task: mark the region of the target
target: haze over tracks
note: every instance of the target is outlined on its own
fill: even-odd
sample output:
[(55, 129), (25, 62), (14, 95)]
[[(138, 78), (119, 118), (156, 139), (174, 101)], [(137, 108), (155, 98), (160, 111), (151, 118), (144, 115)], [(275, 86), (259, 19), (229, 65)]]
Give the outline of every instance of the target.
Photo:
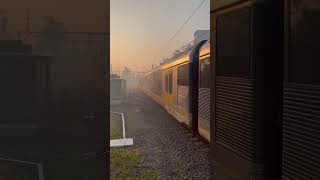
[(140, 93), (129, 94), (128, 101), (120, 105), (111, 107), (112, 112), (113, 111), (123, 112), (125, 114), (127, 135), (128, 138), (133, 138), (135, 143), (134, 146), (140, 150), (142, 154), (141, 162), (137, 171), (147, 169), (151, 169), (163, 179), (186, 179), (190, 177), (194, 179), (210, 179), (209, 152), (209, 147), (192, 135), (190, 131), (185, 128), (180, 124), (160, 106)]

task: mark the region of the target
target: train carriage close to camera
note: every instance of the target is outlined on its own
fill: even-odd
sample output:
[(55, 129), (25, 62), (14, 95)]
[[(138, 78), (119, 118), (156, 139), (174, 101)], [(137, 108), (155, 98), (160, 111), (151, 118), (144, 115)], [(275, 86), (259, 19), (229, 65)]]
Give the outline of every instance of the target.
[(283, 26), (281, 18), (283, 12), (281, 8), (282, 2), (277, 0), (261, 1), (250, 0), (246, 1), (237, 0), (225, 1), (216, 0), (212, 5), (211, 10), (211, 28), (212, 46), (211, 77), (211, 128), (212, 132), (210, 145), (211, 149), (210, 155), (212, 160), (218, 164), (212, 166), (215, 171), (220, 168), (225, 170), (241, 179), (255, 180), (262, 179), (278, 179), (281, 174), (281, 121), (280, 117), (281, 111), (280, 98), (281, 100), (282, 56), (283, 51), (282, 40)]

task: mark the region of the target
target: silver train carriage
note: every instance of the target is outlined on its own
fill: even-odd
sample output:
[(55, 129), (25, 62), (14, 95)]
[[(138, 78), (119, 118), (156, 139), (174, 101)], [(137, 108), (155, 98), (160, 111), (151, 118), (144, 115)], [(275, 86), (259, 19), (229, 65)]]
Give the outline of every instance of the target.
[(140, 87), (145, 94), (166, 109), (168, 113), (172, 115), (179, 122), (185, 125), (196, 133), (199, 133), (202, 137), (208, 141), (210, 141), (210, 93), (208, 84), (210, 79), (204, 79), (210, 77), (210, 52), (209, 42), (202, 41), (187, 53), (164, 64), (162, 64), (145, 74), (145, 75), (140, 82)]

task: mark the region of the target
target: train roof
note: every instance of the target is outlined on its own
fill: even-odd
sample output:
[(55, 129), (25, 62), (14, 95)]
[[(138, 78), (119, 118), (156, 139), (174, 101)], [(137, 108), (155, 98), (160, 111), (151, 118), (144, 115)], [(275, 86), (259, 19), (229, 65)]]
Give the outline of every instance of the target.
[(206, 57), (210, 56), (210, 41), (207, 41), (201, 48), (199, 53), (200, 59), (202, 59)]
[[(169, 61), (159, 65), (146, 73), (146, 75), (151, 73), (155, 71), (155, 70), (162, 69), (166, 69), (171, 67), (174, 66), (185, 63), (185, 62), (189, 62), (189, 56), (192, 51), (193, 51), (196, 46), (196, 45), (184, 53), (177, 57)], [(202, 55), (208, 55), (206, 54), (210, 53), (210, 41), (206, 41), (206, 42), (200, 49), (200, 55), (201, 57), (201, 53), (206, 53)]]
[(192, 50), (191, 50), (186, 54), (185, 54), (182, 56), (178, 57), (178, 58), (171, 61), (167, 63), (162, 65), (162, 69), (166, 69), (171, 67), (173, 66), (177, 66), (175, 65), (181, 64), (187, 62), (189, 62), (189, 55)]
[(188, 62), (189, 60), (189, 55), (194, 48), (193, 46), (191, 49), (177, 57), (172, 59), (169, 61), (161, 64), (157, 66), (151, 70), (145, 73), (147, 74), (144, 75), (147, 75), (157, 70), (162, 69), (166, 69), (170, 67), (174, 66), (178, 64), (185, 63), (183, 62)]
[[(163, 69), (165, 69), (169, 68), (173, 66), (175, 66), (179, 64), (186, 63), (184, 62), (189, 62), (189, 57), (190, 53), (192, 53), (193, 52), (195, 48), (199, 48), (200, 45), (201, 47), (201, 42), (195, 45), (188, 51), (182, 55), (175, 59), (163, 65)], [(205, 41), (204, 46), (207, 42), (208, 43), (207, 39), (206, 42)]]

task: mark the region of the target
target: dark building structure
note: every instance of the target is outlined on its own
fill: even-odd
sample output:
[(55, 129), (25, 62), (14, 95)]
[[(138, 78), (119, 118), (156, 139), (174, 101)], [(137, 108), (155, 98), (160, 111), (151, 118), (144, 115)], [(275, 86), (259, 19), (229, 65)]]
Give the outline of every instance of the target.
[(7, 30), (8, 19), (6, 15), (6, 12), (4, 10), (0, 9), (0, 40), (7, 40), (12, 39), (11, 35)]
[[(4, 170), (8, 168), (8, 163), (15, 164), (15, 167), (22, 166), (24, 170), (30, 168), (37, 172), (37, 165), (29, 168), (30, 164), (13, 162), (12, 159), (29, 162), (39, 162), (41, 158), (47, 152), (44, 148), (44, 144), (49, 143), (41, 139), (43, 134), (42, 131), (48, 127), (50, 119), (50, 76), (49, 72), (50, 68), (51, 58), (47, 56), (32, 55), (32, 46), (23, 44), (20, 40), (0, 40), (0, 76), (1, 86), (0, 90), (1, 108), (0, 132), (1, 146), (0, 151), (1, 157), (1, 165), (0, 169)], [(36, 179), (39, 175), (36, 173)], [(5, 174), (2, 171), (0, 174)]]
[[(8, 163), (12, 163), (17, 167), (22, 166), (28, 168), (33, 163), (32, 169), (36, 172), (40, 172), (45, 179), (101, 179), (105, 177), (106, 173), (108, 139), (107, 126), (108, 93), (106, 76), (107, 40), (106, 33), (77, 32), (67, 33), (62, 23), (56, 22), (53, 18), (48, 18), (42, 32), (33, 33), (32, 45), (27, 45), (18, 40), (0, 40), (0, 71), (2, 86), (0, 90), (1, 96), (1, 104), (0, 137), (2, 144), (0, 150), (0, 167), (8, 167)], [(35, 174), (31, 179), (39, 178), (39, 173)], [(20, 170), (11, 174), (23, 174)], [(33, 172), (33, 170), (24, 170), (26, 172)], [(73, 169), (68, 169), (71, 165)]]

